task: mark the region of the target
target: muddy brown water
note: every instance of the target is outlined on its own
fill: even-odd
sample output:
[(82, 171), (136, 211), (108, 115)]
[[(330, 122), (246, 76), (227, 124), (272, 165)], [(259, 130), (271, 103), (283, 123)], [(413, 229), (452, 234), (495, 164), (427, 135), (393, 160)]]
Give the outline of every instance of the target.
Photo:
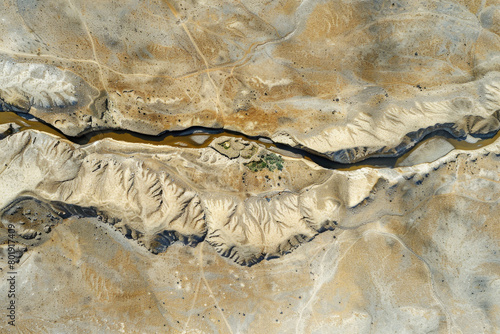
[[(20, 131), (25, 131), (31, 129), (46, 132), (79, 144), (86, 144), (95, 142), (107, 138), (111, 138), (115, 140), (127, 142), (160, 145), (167, 145), (177, 147), (199, 148), (208, 146), (215, 138), (225, 135), (232, 135), (221, 133), (212, 134), (199, 132), (185, 136), (181, 136), (177, 134), (154, 136), (143, 135), (126, 131), (119, 130), (115, 131), (110, 130), (102, 131), (84, 135), (80, 137), (69, 137), (53, 127), (37, 120), (29, 120), (13, 112), (0, 112), (0, 124), (14, 123), (20, 126)], [(197, 143), (193, 137), (198, 135), (209, 135), (209, 138), (201, 144)], [(258, 143), (265, 144), (260, 142)]]
[(408, 151), (404, 154), (399, 157), (396, 162), (396, 166), (397, 166), (419, 147), (425, 143), (426, 139), (435, 138), (445, 139), (447, 141), (452, 144), (455, 149), (462, 150), (475, 150), (486, 146), (491, 144), (500, 138), (500, 130), (495, 135), (489, 138), (479, 140), (475, 143), (471, 143), (464, 140), (460, 140), (453, 138), (448, 137), (450, 136), (441, 136), (439, 135), (427, 137), (425, 138), (414, 146)]
[[(14, 123), (20, 126), (19, 131), (25, 131), (31, 129), (50, 133), (59, 137), (82, 145), (95, 142), (106, 138), (110, 138), (119, 141), (157, 145), (166, 145), (175, 147), (190, 148), (201, 148), (209, 146), (212, 141), (222, 136), (239, 138), (262, 145), (271, 150), (275, 149), (288, 151), (296, 155), (299, 154), (305, 159), (312, 161), (324, 167), (342, 170), (353, 170), (365, 167), (379, 168), (384, 167), (395, 167), (416, 149), (425, 142), (425, 139), (420, 142), (404, 154), (399, 157), (391, 158), (370, 158), (360, 162), (348, 165), (333, 162), (325, 158), (317, 156), (299, 149), (291, 148), (281, 144), (272, 143), (267, 140), (259, 140), (259, 138), (249, 137), (236, 133), (214, 129), (190, 129), (183, 131), (171, 132), (156, 136), (144, 135), (122, 130), (112, 130), (100, 131), (84, 135), (80, 137), (70, 137), (66, 136), (58, 130), (49, 125), (34, 119), (28, 119), (13, 112), (0, 112), (0, 124)], [(426, 138), (443, 138), (453, 145), (456, 149), (467, 150), (474, 150), (490, 144), (500, 138), (500, 131), (493, 137), (473, 143), (437, 135)], [(196, 140), (196, 136), (207, 136), (204, 141)]]

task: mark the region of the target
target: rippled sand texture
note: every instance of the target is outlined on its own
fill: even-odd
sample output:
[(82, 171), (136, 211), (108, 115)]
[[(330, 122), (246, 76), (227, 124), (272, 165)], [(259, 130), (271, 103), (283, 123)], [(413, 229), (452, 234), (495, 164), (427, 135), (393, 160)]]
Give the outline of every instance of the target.
[[(222, 137), (205, 149), (186, 149), (119, 142), (107, 139), (83, 147), (34, 130), (14, 134), (0, 141), (1, 160), (10, 162), (0, 167), (2, 225), (14, 224), (18, 254), (19, 328), (32, 331), (67, 332), (106, 330), (110, 332), (228, 333), (246, 332), (307, 333), (496, 333), (500, 327), (500, 210), (500, 141), (473, 151), (454, 150), (434, 162), (399, 168), (363, 168), (352, 171), (325, 170), (305, 160), (283, 157), (253, 143)], [(8, 235), (4, 227), (0, 234), (4, 243)], [(6, 250), (3, 246), (2, 264), (5, 268)]]
[(2, 23), (0, 27), (0, 94), (3, 109), (27, 111), (71, 135), (103, 128), (121, 128), (151, 134), (193, 126), (222, 127), (251, 135), (267, 136), (278, 142), (306, 148), (340, 162), (358, 161), (368, 156), (399, 154), (429, 132), (443, 129), (460, 138), (485, 135), (499, 128), (500, 86), (500, 4), (498, 0), (414, 1), (234, 1), (212, 2), (166, 1), (114, 1), (48, 0), (43, 2), (23, 0), (18, 2), (5, 1), (0, 4)]

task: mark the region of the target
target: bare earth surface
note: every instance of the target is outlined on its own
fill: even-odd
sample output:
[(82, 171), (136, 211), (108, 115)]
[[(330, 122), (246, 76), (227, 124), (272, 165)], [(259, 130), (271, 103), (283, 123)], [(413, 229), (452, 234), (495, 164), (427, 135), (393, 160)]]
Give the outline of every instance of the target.
[(198, 126), (224, 128), (251, 135), (260, 135), (288, 145), (302, 147), (340, 162), (351, 162), (375, 155), (397, 155), (420, 140), (426, 133), (442, 129), (458, 137), (485, 135), (500, 128), (498, 109), (500, 105), (500, 4), (497, 0), (437, 1), (272, 1), (179, 2), (157, 1), (107, 1), (53, 0), (41, 2), (24, 0), (3, 2), (0, 6), (1, 23), (0, 30), (0, 96), (4, 109), (26, 111), (71, 135), (104, 128), (117, 128), (152, 134)]
[[(270, 161), (266, 167), (252, 172), (253, 165), (272, 153), (256, 145), (223, 137), (205, 149), (185, 149), (118, 142), (106, 140), (81, 147), (37, 131), (24, 131), (0, 140), (2, 161), (11, 161), (0, 169), (4, 226), (14, 226), (18, 245), (19, 328), (61, 333), (66, 328), (91, 332), (104, 328), (117, 332), (183, 332), (257, 332), (272, 325), (273, 332), (342, 332), (412, 333), (435, 332), (494, 333), (500, 326), (500, 265), (499, 185), (500, 141), (473, 151), (454, 150), (434, 162), (392, 169), (361, 168), (353, 171), (329, 171), (302, 160), (275, 155), (276, 169)], [(8, 251), (3, 247), (4, 266)], [(4, 242), (7, 238), (7, 229), (2, 230)]]
[[(0, 181), (0, 333), (471, 333), (500, 333), (500, 120), (500, 4), (499, 0), (409, 1), (155, 1), (11, 0), (0, 3), (0, 112)], [(172, 137), (140, 137), (189, 129)], [(214, 134), (211, 128), (222, 128), (229, 132)]]

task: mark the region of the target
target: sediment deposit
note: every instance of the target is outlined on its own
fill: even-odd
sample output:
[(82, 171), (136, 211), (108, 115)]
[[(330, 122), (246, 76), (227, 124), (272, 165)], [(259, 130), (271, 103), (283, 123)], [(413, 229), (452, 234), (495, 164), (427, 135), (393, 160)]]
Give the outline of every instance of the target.
[(307, 333), (496, 333), (500, 331), (500, 7), (498, 0), (333, 1), (146, 1), (20, 0), (0, 3), (0, 289), (2, 333)]

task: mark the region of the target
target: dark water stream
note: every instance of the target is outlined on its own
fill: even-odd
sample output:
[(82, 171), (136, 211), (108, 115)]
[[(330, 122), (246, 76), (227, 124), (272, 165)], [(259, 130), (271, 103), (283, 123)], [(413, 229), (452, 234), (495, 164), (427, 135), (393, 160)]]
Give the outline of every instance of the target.
[(69, 137), (50, 125), (39, 121), (27, 114), (19, 114), (12, 112), (0, 112), (0, 124), (14, 123), (20, 126), (19, 132), (32, 129), (49, 133), (78, 144), (83, 145), (107, 138), (127, 142), (188, 148), (201, 148), (206, 147), (214, 140), (219, 137), (224, 136), (239, 138), (262, 145), (273, 151), (277, 151), (283, 155), (296, 156), (312, 161), (321, 166), (329, 169), (352, 170), (367, 167), (377, 168), (386, 167), (394, 167), (428, 139), (437, 137), (445, 139), (457, 149), (472, 150), (491, 144), (500, 137), (500, 131), (490, 138), (480, 140), (476, 143), (469, 143), (465, 141), (455, 139), (445, 132), (439, 132), (430, 134), (407, 152), (399, 157), (369, 158), (361, 162), (350, 164), (344, 164), (333, 162), (328, 159), (300, 149), (292, 148), (286, 145), (275, 143), (265, 138), (245, 136), (239, 133), (218, 129), (195, 127), (180, 131), (172, 131), (156, 136), (146, 135), (124, 130), (109, 130), (92, 132), (78, 137)]

